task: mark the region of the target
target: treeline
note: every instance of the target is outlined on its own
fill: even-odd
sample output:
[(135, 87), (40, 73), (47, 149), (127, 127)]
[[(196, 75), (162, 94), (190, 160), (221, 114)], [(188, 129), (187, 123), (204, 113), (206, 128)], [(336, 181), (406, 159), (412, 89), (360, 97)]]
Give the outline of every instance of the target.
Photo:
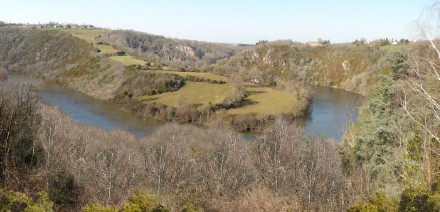
[(166, 74), (142, 73), (133, 76), (127, 79), (123, 84), (121, 88), (120, 95), (131, 97), (139, 97), (148, 95), (152, 95), (161, 94), (161, 93), (175, 91), (183, 87), (185, 82), (183, 78), (176, 75)]

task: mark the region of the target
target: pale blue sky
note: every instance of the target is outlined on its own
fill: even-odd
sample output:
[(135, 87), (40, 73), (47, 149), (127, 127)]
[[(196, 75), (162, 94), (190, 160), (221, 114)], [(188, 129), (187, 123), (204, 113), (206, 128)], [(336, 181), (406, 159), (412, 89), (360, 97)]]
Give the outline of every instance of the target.
[(85, 23), (115, 29), (131, 29), (169, 37), (218, 42), (239, 43), (254, 43), (259, 40), (265, 39), (269, 40), (290, 39), (303, 42), (312, 41), (318, 38), (329, 39), (333, 42), (349, 42), (363, 37), (369, 40), (385, 37), (392, 38), (414, 38), (413, 26), (423, 10), (432, 3), (432, 0), (303, 0), (173, 0), (73, 0), (66, 1), (55, 0), (0, 0), (0, 21), (27, 23), (34, 23), (54, 21), (61, 23)]

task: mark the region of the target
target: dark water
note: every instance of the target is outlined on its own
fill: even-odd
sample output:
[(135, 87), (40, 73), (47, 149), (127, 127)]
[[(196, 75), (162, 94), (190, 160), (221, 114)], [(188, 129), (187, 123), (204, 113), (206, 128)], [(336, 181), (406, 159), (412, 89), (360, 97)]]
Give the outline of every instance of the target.
[[(41, 95), (45, 101), (58, 106), (65, 113), (78, 123), (94, 125), (101, 128), (108, 129), (120, 128), (132, 133), (137, 137), (141, 137), (151, 135), (156, 128), (165, 123), (151, 119), (146, 119), (121, 110), (114, 105), (94, 99), (84, 94), (64, 88), (55, 84), (41, 84)], [(339, 142), (345, 130), (346, 123), (357, 121), (357, 109), (360, 105), (361, 96), (357, 94), (338, 89), (323, 87), (311, 87), (313, 93), (313, 101), (310, 111), (304, 123), (304, 131), (306, 135), (315, 136), (323, 136), (332, 138)], [(18, 79), (14, 76), (10, 76), (10, 81), (16, 81), (29, 83), (30, 81), (26, 79)], [(254, 140), (256, 135), (250, 134), (243, 134), (243, 139), (248, 140)]]
[(332, 138), (338, 141), (341, 139), (345, 131), (347, 123), (356, 122), (358, 115), (358, 109), (361, 105), (361, 102), (363, 98), (361, 95), (339, 89), (313, 86), (311, 89), (313, 93), (313, 102), (310, 109), (310, 113), (306, 118), (304, 126), (304, 131), (306, 135), (315, 136), (323, 136)]

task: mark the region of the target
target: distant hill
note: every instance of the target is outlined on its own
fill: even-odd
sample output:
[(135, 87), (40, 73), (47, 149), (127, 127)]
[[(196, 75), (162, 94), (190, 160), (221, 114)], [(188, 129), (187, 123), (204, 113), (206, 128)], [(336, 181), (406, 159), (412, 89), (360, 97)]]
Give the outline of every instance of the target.
[(26, 71), (39, 72), (42, 74), (47, 75), (52, 71), (56, 70), (60, 72), (69, 64), (73, 67), (86, 59), (90, 58), (90, 52), (93, 51), (93, 46), (78, 39), (73, 39), (72, 35), (57, 31), (33, 30), (28, 28), (10, 27), (0, 27), (0, 66), (2, 66), (10, 71), (17, 72), (22, 72)]
[(115, 31), (111, 31), (102, 35), (97, 38), (97, 41), (110, 44), (116, 48), (121, 49), (138, 58), (149, 62), (160, 63), (173, 66), (173, 67), (186, 68), (202, 67), (203, 65), (212, 64), (218, 61), (218, 60), (228, 58), (250, 47), (245, 46), (228, 44), (214, 43), (168, 38), (141, 32), (121, 30), (117, 30)]
[[(235, 45), (176, 39), (139, 32), (122, 30), (101, 30), (103, 33), (95, 33), (84, 34), (92, 42), (87, 43), (75, 38), (65, 30), (38, 29), (30, 27), (11, 27), (0, 27), (0, 65), (11, 71), (23, 71), (30, 70), (50, 78), (55, 75), (66, 72), (70, 76), (95, 75), (111, 69), (121, 73), (126, 69), (102, 56), (112, 51), (103, 51), (99, 54), (95, 54), (97, 47), (105, 47), (115, 52), (122, 51), (139, 60), (139, 64), (146, 63), (152, 63), (155, 68), (167, 67), (175, 70), (198, 71), (208, 71), (249, 82), (256, 80), (263, 85), (273, 85), (275, 79), (294, 80), (310, 84), (336, 87), (368, 95), (380, 74), (388, 74), (392, 71), (389, 62), (396, 51), (407, 52), (411, 45), (404, 46), (394, 49), (385, 49), (364, 44), (357, 45), (351, 44), (338, 44), (314, 46), (293, 42), (288, 40), (269, 42), (265, 41), (253, 46)], [(106, 92), (112, 97), (115, 90)], [(81, 29), (76, 36), (81, 38)], [(85, 29), (84, 33), (93, 31)]]
[(261, 77), (265, 82), (278, 78), (293, 80), (298, 80), (310, 84), (337, 87), (356, 92), (367, 94), (371, 88), (369, 84), (377, 80), (377, 76), (382, 73), (390, 73), (390, 68), (387, 62), (392, 55), (392, 52), (382, 50), (377, 47), (373, 47), (366, 45), (339, 44), (333, 45), (313, 46), (285, 41), (280, 41), (261, 44), (240, 53), (228, 59), (220, 61), (212, 67), (212, 71), (222, 74), (232, 75), (241, 70), (246, 73), (242, 75), (249, 77)]
[(100, 57), (94, 53), (94, 45), (60, 30), (55, 30), (35, 29), (28, 27), (0, 27), (0, 68), (4, 68), (11, 73), (29, 75), (45, 79), (62, 81), (70, 87), (97, 98), (104, 99), (108, 99), (113, 97), (117, 89), (121, 86), (125, 69), (124, 65), (104, 57)]

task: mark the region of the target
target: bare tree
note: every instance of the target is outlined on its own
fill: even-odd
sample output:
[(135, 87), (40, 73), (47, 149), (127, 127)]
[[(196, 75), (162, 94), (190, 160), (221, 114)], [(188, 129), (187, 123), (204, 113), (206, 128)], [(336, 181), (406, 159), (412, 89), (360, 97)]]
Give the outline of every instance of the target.
[(329, 207), (336, 209), (340, 207), (342, 203), (341, 198), (343, 185), (341, 161), (338, 154), (336, 147), (326, 140), (318, 138), (312, 139), (302, 137), (300, 131), (295, 126), (289, 126), (283, 119), (277, 119), (274, 125), (268, 128), (261, 139), (257, 141), (254, 148), (255, 164), (263, 181), (277, 193), (286, 194), (293, 194), (302, 200), (304, 206), (311, 209), (322, 210)]
[(423, 155), (421, 163), (422, 167), (422, 171), (427, 184), (431, 184), (436, 174), (432, 163), (433, 157), (439, 157), (440, 153), (439, 149), (440, 141), (439, 129), (440, 125), (440, 75), (439, 71), (440, 67), (440, 51), (438, 47), (439, 42), (435, 38), (439, 36), (440, 34), (437, 30), (440, 25), (440, 18), (439, 14), (440, 8), (440, 2), (436, 1), (418, 22), (418, 25), (423, 37), (429, 42), (418, 45), (429, 45), (426, 51), (413, 51), (411, 57), (409, 73), (404, 78), (404, 84), (401, 89), (403, 94), (401, 98), (402, 108), (413, 123), (421, 129), (420, 138), (422, 140), (421, 151)]

